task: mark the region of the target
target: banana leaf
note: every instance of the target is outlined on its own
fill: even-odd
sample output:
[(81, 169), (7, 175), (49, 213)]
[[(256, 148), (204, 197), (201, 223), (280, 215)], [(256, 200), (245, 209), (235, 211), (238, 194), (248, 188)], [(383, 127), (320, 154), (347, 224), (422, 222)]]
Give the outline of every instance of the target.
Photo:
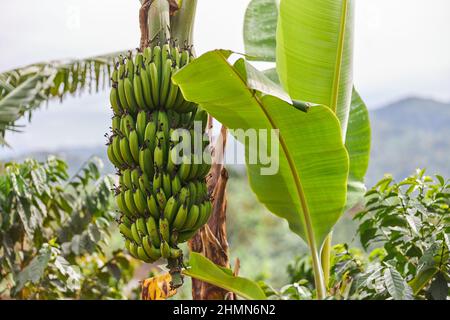
[(174, 82), (179, 85), (185, 98), (197, 103), (215, 118), (230, 129), (276, 129), (278, 134), (275, 138), (279, 145), (272, 146), (271, 141), (265, 142), (259, 139), (259, 148), (263, 150), (269, 149), (269, 155), (278, 155), (278, 171), (273, 174), (263, 174), (268, 166), (261, 163), (250, 163), (249, 155), (256, 146), (246, 143), (246, 138), (232, 131), (236, 138), (245, 145), (247, 166), (250, 185), (260, 201), (273, 213), (287, 220), (291, 230), (308, 242), (313, 254), (317, 254), (320, 245), (342, 213), (346, 200), (346, 189), (348, 170), (348, 155), (343, 142), (338, 119), (327, 106), (313, 106), (305, 112), (296, 109), (284, 91), (264, 75), (242, 59), (237, 60), (233, 65), (229, 63), (230, 51), (217, 50), (206, 53), (178, 72), (173, 78)]
[(237, 294), (243, 298), (251, 300), (265, 300), (266, 298), (265, 294), (258, 284), (248, 279), (242, 277), (234, 276), (230, 269), (223, 268), (216, 265), (208, 259), (200, 254), (195, 252), (190, 252), (189, 267), (183, 271), (184, 275), (203, 281)]
[(243, 32), (245, 49), (248, 59), (273, 62), (275, 61), (276, 43), (276, 30), (278, 10), (278, 5), (276, 0), (252, 0), (247, 7), (244, 19), (244, 27)]
[(277, 31), (277, 37), (276, 58), (278, 75), (284, 88), (293, 99), (311, 102), (328, 106), (335, 112), (341, 124), (344, 137), (347, 129), (353, 82), (352, 76), (353, 42), (354, 0), (282, 0), (280, 4)]

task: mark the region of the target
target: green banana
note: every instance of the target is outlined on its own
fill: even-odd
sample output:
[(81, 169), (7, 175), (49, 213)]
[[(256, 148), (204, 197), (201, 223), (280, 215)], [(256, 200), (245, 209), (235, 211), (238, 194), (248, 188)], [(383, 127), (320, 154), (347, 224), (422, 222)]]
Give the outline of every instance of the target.
[(139, 178), (141, 174), (140, 169), (138, 168), (134, 168), (136, 169), (131, 170), (131, 183), (133, 187), (132, 189), (137, 188), (139, 188)]
[(170, 83), (171, 83), (171, 77), (172, 61), (169, 59), (165, 60), (162, 61), (164, 61), (163, 65), (161, 82), (160, 91), (160, 104), (161, 106), (166, 105), (166, 101), (168, 96)]
[(177, 248), (170, 248), (169, 258), (170, 257), (172, 259), (176, 259), (182, 256), (183, 253), (181, 249)]
[(154, 174), (154, 165), (152, 153), (149, 147), (145, 147), (139, 151), (139, 160), (138, 162), (141, 169), (144, 173), (148, 175), (148, 177), (152, 177)]
[(126, 163), (121, 154), (120, 149), (120, 138), (117, 136), (113, 136), (112, 139), (112, 151), (117, 160), (122, 164), (122, 165)]
[(152, 51), (150, 47), (146, 47), (143, 52), (144, 60), (147, 61), (151, 61), (152, 57)]
[(132, 238), (137, 244), (141, 244), (141, 238), (139, 236), (136, 223), (133, 223), (131, 227), (131, 230)]
[(121, 218), (121, 223), (125, 225), (128, 229), (130, 229), (132, 224), (134, 221), (127, 216), (125, 215), (124, 214)]
[(188, 178), (190, 174), (191, 166), (191, 160), (188, 156), (184, 155), (183, 154), (183, 159), (181, 165), (180, 163), (179, 168), (178, 173), (177, 173), (182, 181), (187, 181)]
[(170, 228), (168, 220), (165, 218), (161, 218), (159, 221), (159, 228), (161, 237), (165, 242), (169, 242), (170, 240)]
[(133, 129), (130, 133), (129, 136), (129, 146), (131, 153), (133, 159), (135, 163), (139, 163), (139, 140), (138, 136), (137, 131)]
[(159, 233), (157, 225), (155, 219), (152, 217), (148, 217), (146, 223), (147, 230), (152, 244), (154, 247), (159, 248), (160, 246), (160, 242), (161, 242)]
[(132, 240), (133, 238), (133, 236), (131, 230), (123, 223), (122, 222), (119, 226), (119, 230), (122, 235), (126, 238)]
[(141, 69), (141, 75), (140, 77), (144, 100), (146, 109), (149, 110), (153, 110), (155, 107), (155, 105), (152, 98), (151, 89), (151, 83), (150, 78), (149, 69), (148, 67), (144, 69)]
[(149, 193), (151, 193), (151, 184), (147, 174), (143, 172), (139, 178), (139, 189), (144, 193), (142, 194), (146, 195)]
[[(126, 60), (126, 77), (131, 81), (133, 81), (134, 75), (134, 64), (132, 59), (130, 58)], [(130, 57), (131, 57), (131, 51), (130, 53)]]
[(120, 168), (122, 164), (116, 157), (114, 153), (113, 146), (112, 142), (108, 144), (107, 149), (107, 154), (108, 158), (111, 162), (115, 166), (119, 168)]
[(150, 213), (155, 219), (159, 219), (160, 215), (160, 213), (155, 196), (153, 195), (151, 195), (147, 197), (147, 206)]
[(158, 260), (161, 256), (161, 252), (159, 248), (156, 248), (152, 245), (148, 236), (144, 236), (142, 240), (144, 250), (147, 255), (148, 256), (154, 261)]
[(189, 205), (191, 205), (195, 203), (197, 199), (197, 191), (194, 183), (192, 181), (188, 183), (187, 188), (188, 186), (190, 196), (189, 201)]
[(145, 215), (145, 214), (147, 210), (147, 203), (146, 198), (143, 192), (138, 188), (134, 193), (133, 195), (133, 199), (136, 207), (137, 208), (140, 215)]
[(162, 186), (162, 175), (159, 170), (156, 170), (155, 175), (154, 173), (153, 179), (152, 190), (154, 194), (158, 193), (158, 192)]
[(116, 195), (116, 202), (118, 207), (120, 211), (126, 215), (130, 219), (134, 217), (135, 215), (129, 210), (127, 206), (126, 206), (124, 193), (120, 192), (120, 193)]
[(198, 230), (193, 230), (195, 231), (188, 231), (182, 232), (178, 234), (178, 240), (177, 238), (178, 243), (182, 243), (185, 242), (191, 238), (196, 234)]
[(149, 66), (149, 70), (148, 70), (150, 77), (149, 76), (151, 88), (151, 92), (153, 104), (157, 107), (161, 106), (160, 103), (160, 98), (159, 94), (160, 86), (159, 81), (160, 83), (159, 77), (158, 68), (154, 62), (152, 62)]
[(172, 178), (171, 182), (171, 186), (172, 194), (178, 194), (181, 189), (181, 183), (180, 179), (178, 175), (176, 175)]
[(156, 142), (156, 129), (157, 129), (155, 121), (151, 121), (147, 123), (144, 134), (144, 141), (148, 143), (149, 149), (150, 147), (150, 149), (152, 153), (155, 148)]
[(133, 166), (134, 162), (134, 159), (131, 152), (128, 138), (127, 137), (123, 137), (120, 141), (120, 152), (122, 156), (122, 157), (129, 166)]
[(126, 111), (131, 111), (131, 110), (126, 98), (125, 89), (124, 79), (123, 78), (119, 78), (118, 85), (117, 87), (120, 105), (121, 105), (123, 110)]
[(136, 123), (136, 131), (138, 135), (140, 145), (142, 145), (144, 143), (145, 137), (145, 131), (147, 124), (147, 112), (145, 111), (141, 111), (137, 114)]
[(128, 105), (132, 114), (136, 113), (138, 111), (139, 107), (137, 103), (136, 97), (134, 96), (134, 92), (133, 85), (130, 79), (129, 78), (125, 78), (124, 81), (124, 85), (125, 95)]
[(156, 193), (156, 198), (158, 205), (160, 208), (164, 208), (165, 207), (167, 202), (167, 198), (166, 198), (165, 194), (162, 189), (158, 189), (158, 191)]
[(170, 258), (170, 247), (167, 241), (162, 241), (160, 249), (161, 251), (161, 255), (162, 257), (167, 259)]
[(167, 140), (169, 137), (169, 131), (170, 127), (169, 123), (168, 114), (165, 112), (162, 111), (158, 113), (157, 123), (157, 127), (158, 131), (162, 131), (164, 134), (164, 138)]
[(132, 189), (133, 186), (131, 174), (131, 169), (129, 169), (127, 168), (121, 172), (123, 181), (123, 183), (126, 187), (128, 189)]
[(172, 222), (178, 210), (178, 197), (175, 195), (168, 199), (166, 204), (164, 208), (164, 212), (163, 216), (167, 219), (169, 223), (173, 223)]
[[(146, 102), (145, 104), (144, 92), (143, 90), (141, 77), (142, 77), (142, 69), (138, 69), (136, 74), (133, 80), (133, 85), (134, 95), (136, 99), (137, 104), (140, 110), (143, 110), (147, 109)], [(143, 76), (146, 76), (145, 73)]]
[(128, 137), (132, 129), (133, 130), (135, 127), (135, 122), (132, 116), (128, 113), (127, 113), (122, 116), (120, 126), (120, 130), (122, 133), (124, 135)]
[(134, 257), (134, 258), (139, 259), (138, 255), (137, 254), (137, 247), (135, 243), (129, 240), (126, 240), (125, 242), (125, 246), (130, 254)]
[(182, 227), (182, 228), (179, 229), (183, 231), (186, 230), (192, 230), (196, 223), (200, 213), (200, 210), (198, 206), (198, 205), (193, 204), (195, 205), (192, 205), (187, 216), (187, 218)]
[(188, 188), (186, 187), (182, 187), (179, 193), (179, 197), (180, 203), (187, 203), (188, 200), (189, 202), (190, 197), (190, 193)]
[(118, 87), (118, 84), (114, 83), (110, 93), (110, 101), (111, 107), (115, 115), (121, 115), (123, 111), (121, 105), (119, 98), (119, 95), (117, 87)]
[(141, 217), (142, 218), (137, 219), (136, 222), (137, 230), (140, 237), (141, 238), (146, 235), (148, 234), (147, 228), (146, 225), (145, 219)]
[(112, 130), (113, 132), (117, 130), (120, 130), (121, 116), (117, 115), (112, 117)]
[(156, 261), (152, 259), (146, 254), (146, 253), (143, 247), (142, 246), (138, 246), (137, 249), (137, 254), (139, 259), (147, 263), (150, 263)]
[(182, 230), (181, 229), (186, 221), (187, 217), (188, 209), (186, 203), (183, 203), (179, 208), (175, 218), (173, 222), (173, 225), (174, 229), (178, 230)]
[(138, 217), (138, 210), (134, 202), (133, 192), (131, 189), (127, 189), (124, 194), (125, 204), (128, 209), (134, 216)]
[(162, 144), (160, 139), (159, 138), (154, 151), (154, 155), (153, 157), (155, 166), (162, 170), (164, 169), (164, 155), (163, 144)]
[(167, 198), (169, 198), (172, 194), (171, 185), (171, 181), (169, 173), (165, 172), (162, 176), (162, 188)]

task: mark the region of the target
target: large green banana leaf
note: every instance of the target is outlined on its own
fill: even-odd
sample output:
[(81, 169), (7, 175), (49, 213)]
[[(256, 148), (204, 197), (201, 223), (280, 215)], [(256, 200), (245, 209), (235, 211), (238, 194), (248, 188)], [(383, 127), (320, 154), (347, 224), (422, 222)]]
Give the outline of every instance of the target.
[[(353, 88), (348, 123), (346, 134), (346, 145), (350, 160), (350, 168), (347, 192), (347, 202), (346, 209), (350, 209), (356, 204), (361, 201), (366, 190), (364, 183), (364, 177), (367, 170), (370, 153), (370, 143), (371, 139), (370, 124), (366, 106), (357, 92)], [(254, 57), (253, 60), (269, 61), (273, 58), (274, 62), (276, 47), (276, 26), (278, 18), (278, 8), (275, 0), (252, 0), (249, 5), (245, 16), (244, 41), (247, 54)], [(279, 79), (276, 69), (269, 69), (263, 72), (274, 82), (279, 83)]]
[(190, 252), (189, 267), (183, 271), (183, 274), (199, 280), (204, 281), (234, 293), (246, 299), (255, 300), (265, 300), (266, 298), (265, 294), (258, 284), (248, 279), (242, 277), (234, 276), (230, 269), (223, 268), (218, 266), (200, 254), (195, 252)]
[(335, 112), (341, 123), (342, 131), (345, 135), (347, 126), (352, 90), (353, 81), (352, 77), (354, 4), (352, 0), (282, 0), (280, 4), (277, 31), (277, 42), (276, 55), (277, 69), (282, 85), (293, 99), (311, 102), (328, 106)]
[(249, 59), (265, 61), (275, 61), (276, 36), (277, 14), (278, 16), (277, 0), (252, 0), (249, 4), (246, 11), (244, 21), (244, 30), (243, 28), (245, 50)]
[[(343, 143), (338, 119), (327, 106), (313, 106), (306, 112), (302, 112), (289, 103), (289, 98), (279, 87), (241, 58), (232, 66), (228, 60), (231, 52), (218, 50), (206, 53), (181, 70), (173, 77), (173, 81), (179, 85), (186, 99), (197, 103), (215, 118), (230, 129), (279, 129), (279, 171), (272, 175), (260, 174), (265, 166), (260, 163), (250, 164), (248, 156), (250, 151), (249, 145), (242, 136), (235, 137), (245, 144), (247, 165), (250, 184), (260, 201), (272, 212), (288, 221), (290, 229), (308, 242), (314, 254), (341, 214), (346, 201), (346, 187), (348, 171), (348, 156)], [(269, 153), (276, 153), (269, 143), (258, 146), (263, 150), (269, 149)]]

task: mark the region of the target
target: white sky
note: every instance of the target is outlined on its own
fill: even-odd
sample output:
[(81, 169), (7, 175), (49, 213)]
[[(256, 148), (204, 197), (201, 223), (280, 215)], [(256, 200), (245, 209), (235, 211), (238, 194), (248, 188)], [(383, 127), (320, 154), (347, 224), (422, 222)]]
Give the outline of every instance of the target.
[[(411, 95), (429, 97), (450, 101), (450, 0), (356, 0), (355, 84), (370, 108), (376, 107), (400, 98)], [(0, 14), (0, 44), (1, 52), (0, 71), (31, 63), (51, 59), (83, 57), (136, 47), (139, 42), (138, 13), (139, 0), (24, 0), (8, 1), (2, 0)], [(196, 50), (198, 54), (217, 48), (225, 48), (243, 52), (242, 23), (245, 10), (249, 0), (199, 0), (195, 30)], [(98, 104), (98, 109), (93, 109), (103, 98), (97, 96), (78, 99), (71, 99), (62, 107), (53, 106), (44, 114), (51, 117), (51, 113), (68, 112), (104, 115), (110, 111)], [(49, 124), (32, 123), (24, 134), (10, 136), (14, 146), (24, 146), (35, 138)], [(58, 137), (42, 136), (48, 147), (81, 143), (84, 138), (76, 137), (68, 138), (57, 143)], [(87, 130), (85, 138), (94, 137), (94, 131)], [(44, 115), (37, 113), (34, 121), (39, 121)]]

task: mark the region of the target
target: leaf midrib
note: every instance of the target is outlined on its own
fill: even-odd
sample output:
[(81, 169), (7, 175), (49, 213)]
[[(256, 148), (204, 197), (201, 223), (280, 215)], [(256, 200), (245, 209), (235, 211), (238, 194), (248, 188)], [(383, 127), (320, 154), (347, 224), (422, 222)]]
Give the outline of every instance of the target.
[[(297, 192), (302, 208), (306, 231), (307, 237), (313, 254), (317, 254), (317, 248), (310, 214), (306, 199), (300, 179), (298, 172), (296, 168), (292, 157), (288, 150), (288, 149), (283, 137), (280, 131), (279, 138), (280, 142), (283, 151), (288, 161), (289, 168), (293, 172), (294, 176), (294, 181), (296, 185)], [(257, 96), (253, 95), (252, 91), (248, 88), (247, 83), (235, 69), (236, 68), (232, 67), (233, 73), (244, 85), (247, 91), (252, 95), (270, 123), (272, 129), (279, 129), (275, 124), (275, 120), (269, 115), (263, 104)], [(219, 55), (225, 64), (229, 65), (227, 60), (220, 52)]]

